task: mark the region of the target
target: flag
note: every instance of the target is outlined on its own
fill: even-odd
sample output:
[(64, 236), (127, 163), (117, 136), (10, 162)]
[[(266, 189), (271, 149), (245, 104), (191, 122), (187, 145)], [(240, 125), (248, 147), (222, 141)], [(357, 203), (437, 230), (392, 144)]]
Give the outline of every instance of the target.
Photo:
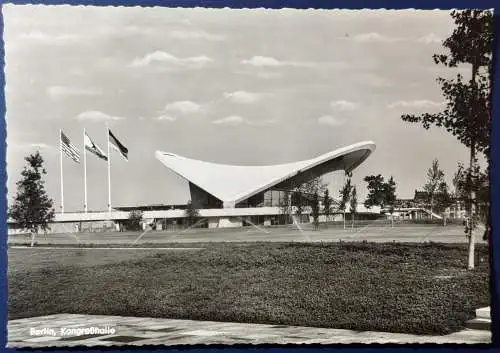
[(84, 143), (85, 149), (97, 156), (97, 157), (106, 161), (107, 161), (107, 157), (100, 147), (94, 143), (92, 139), (88, 136), (86, 132), (85, 131), (84, 138)]
[(60, 147), (63, 152), (74, 161), (77, 163), (80, 163), (80, 154), (77, 148), (73, 145), (68, 137), (61, 131), (60, 136)]
[(111, 142), (111, 147), (112, 147), (122, 155), (124, 159), (128, 161), (128, 149), (114, 136), (112, 132), (108, 129), (108, 135), (110, 144)]

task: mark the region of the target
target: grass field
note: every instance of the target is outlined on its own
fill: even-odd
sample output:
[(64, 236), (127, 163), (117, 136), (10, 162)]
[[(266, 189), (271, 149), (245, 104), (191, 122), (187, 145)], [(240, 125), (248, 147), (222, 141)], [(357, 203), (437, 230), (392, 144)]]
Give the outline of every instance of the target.
[(422, 334), (446, 334), (463, 328), (466, 320), (472, 318), (475, 308), (490, 305), (488, 251), (485, 245), (478, 245), (478, 266), (474, 271), (466, 272), (466, 244), (330, 243), (255, 243), (223, 243), (195, 244), (205, 249), (192, 251), (161, 250), (63, 249), (9, 249), (9, 319), (29, 317), (59, 313), (72, 313), (156, 317), (164, 318), (295, 325)]

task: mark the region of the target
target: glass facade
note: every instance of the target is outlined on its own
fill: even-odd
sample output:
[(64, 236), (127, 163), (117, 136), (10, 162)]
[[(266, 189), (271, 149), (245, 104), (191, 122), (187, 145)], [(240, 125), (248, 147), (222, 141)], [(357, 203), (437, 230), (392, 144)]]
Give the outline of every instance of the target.
[(269, 190), (265, 192), (264, 193), (264, 202), (263, 206), (266, 207), (278, 207), (284, 203), (290, 202), (286, 199), (290, 197), (288, 195), (287, 197), (287, 192), (282, 190)]

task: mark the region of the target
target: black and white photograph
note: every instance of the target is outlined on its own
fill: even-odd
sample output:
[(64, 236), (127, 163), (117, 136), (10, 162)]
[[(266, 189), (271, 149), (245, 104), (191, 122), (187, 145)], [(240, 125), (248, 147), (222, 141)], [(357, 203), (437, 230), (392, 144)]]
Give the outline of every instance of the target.
[(2, 5), (4, 24), (8, 225), (8, 347), (144, 346), (295, 344), (446, 343), (491, 344), (490, 285), (490, 144), (493, 11), (485, 9), (437, 10), (252, 9), (30, 5)]

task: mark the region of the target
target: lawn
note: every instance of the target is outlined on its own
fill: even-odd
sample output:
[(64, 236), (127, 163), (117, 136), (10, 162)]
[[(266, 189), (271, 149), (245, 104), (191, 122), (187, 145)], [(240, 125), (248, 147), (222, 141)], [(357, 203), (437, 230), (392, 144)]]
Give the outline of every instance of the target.
[[(474, 271), (466, 271), (466, 244), (334, 243), (267, 243), (224, 243), (196, 244), (206, 249), (194, 251), (137, 250), (133, 255), (131, 250), (122, 251), (116, 250), (9, 249), (9, 319), (64, 313), (97, 314), (291, 325), (424, 334), (445, 334), (460, 330), (473, 315), (476, 308), (490, 305), (488, 251), (486, 245), (478, 245), (477, 250), (479, 263)], [(26, 265), (27, 258), (36, 259), (45, 259), (45, 266), (36, 266), (37, 260), (29, 260), (34, 264)]]

